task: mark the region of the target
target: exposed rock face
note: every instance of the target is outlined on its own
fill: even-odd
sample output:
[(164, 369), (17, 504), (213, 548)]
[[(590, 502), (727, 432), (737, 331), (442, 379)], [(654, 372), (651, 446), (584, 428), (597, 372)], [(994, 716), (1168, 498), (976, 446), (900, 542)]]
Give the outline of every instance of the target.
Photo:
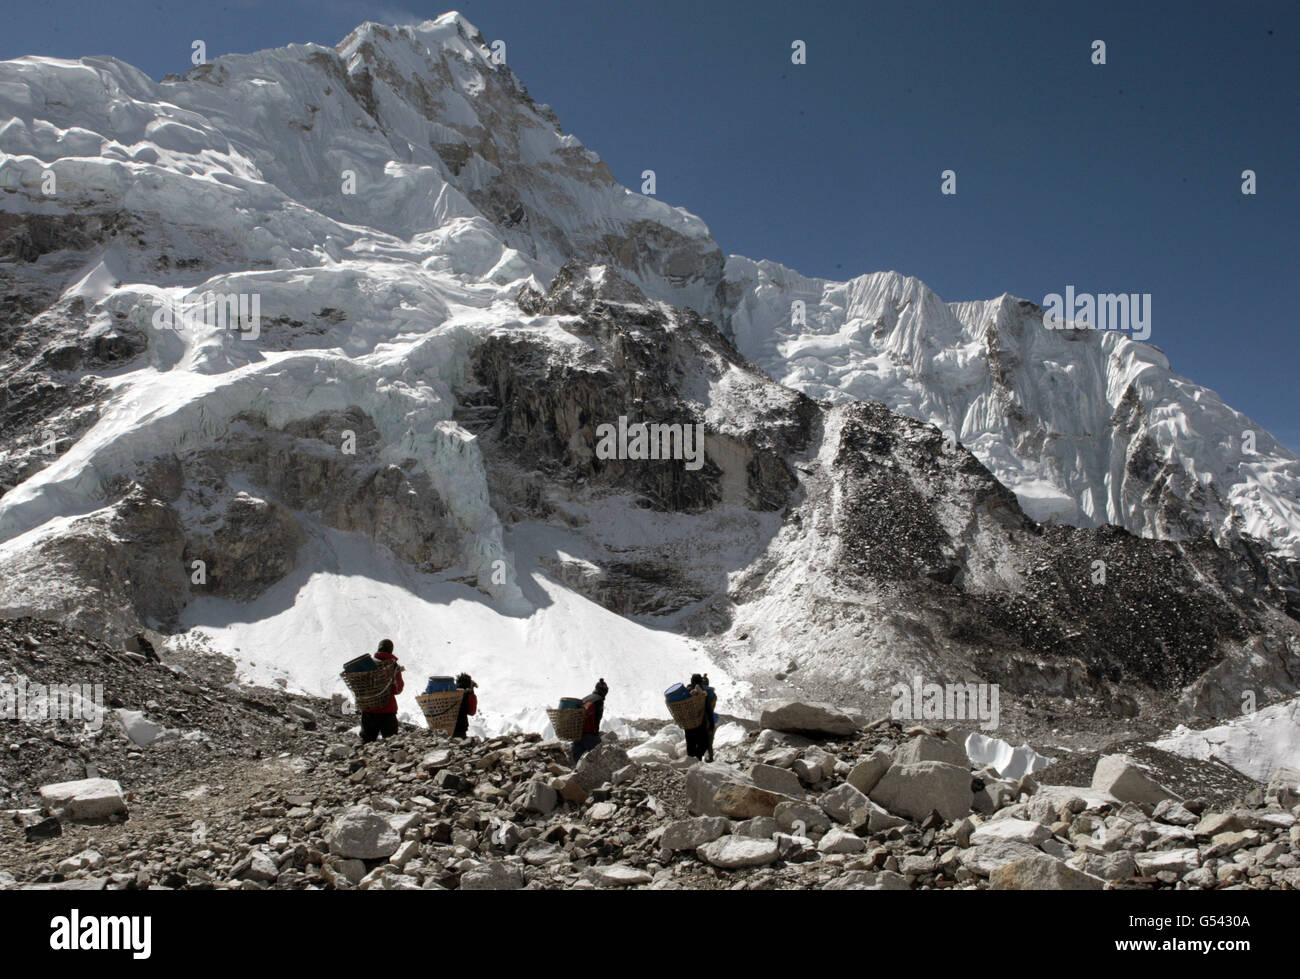
[(970, 812), (973, 797), (969, 772), (966, 768), (935, 761), (924, 761), (908, 765), (894, 764), (882, 777), (870, 794), (870, 799), (891, 812), (915, 820), (923, 819), (936, 810), (945, 820), (958, 820)]

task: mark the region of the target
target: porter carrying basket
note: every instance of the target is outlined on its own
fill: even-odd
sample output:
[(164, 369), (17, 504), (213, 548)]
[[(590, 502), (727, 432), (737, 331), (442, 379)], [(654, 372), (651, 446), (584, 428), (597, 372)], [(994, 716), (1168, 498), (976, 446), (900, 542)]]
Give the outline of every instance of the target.
[(697, 691), (686, 699), (665, 702), (675, 722), (685, 730), (692, 730), (700, 726), (704, 722), (707, 694), (702, 691)]
[(562, 740), (576, 742), (581, 740), (583, 734), (584, 710), (580, 708), (548, 708), (547, 713), (557, 737)]
[(371, 712), (385, 705), (388, 699), (398, 666), (395, 660), (377, 660), (378, 666), (373, 670), (358, 672), (346, 672), (339, 674), (353, 695), (357, 710), (361, 712)]
[(456, 689), (419, 695), (416, 699), (431, 730), (442, 730), (449, 734), (454, 732), (465, 690)]

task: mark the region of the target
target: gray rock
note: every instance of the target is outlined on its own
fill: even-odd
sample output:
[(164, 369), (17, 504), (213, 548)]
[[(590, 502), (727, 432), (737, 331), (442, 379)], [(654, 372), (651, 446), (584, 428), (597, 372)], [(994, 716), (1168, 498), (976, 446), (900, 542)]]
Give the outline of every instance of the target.
[(1051, 831), (1040, 823), (1035, 821), (1018, 819), (1005, 819), (980, 825), (970, 837), (971, 844), (976, 846), (1001, 841), (1014, 841), (1037, 847), (1053, 837)]
[(779, 847), (775, 840), (764, 840), (728, 835), (699, 847), (696, 854), (713, 866), (725, 869), (736, 869), (767, 865), (778, 859)]
[(988, 876), (996, 869), (1004, 865), (1030, 856), (1041, 855), (1041, 851), (1034, 847), (1024, 843), (1012, 841), (1003, 841), (969, 848), (961, 851), (959, 858), (962, 867), (979, 876)]
[(1154, 806), (1165, 800), (1178, 798), (1175, 794), (1159, 784), (1136, 764), (1132, 757), (1122, 754), (1103, 756), (1095, 768), (1092, 783), (1094, 789), (1109, 793), (1122, 802), (1132, 802), (1137, 804)]
[(766, 709), (761, 713), (760, 724), (762, 728), (790, 733), (838, 736), (847, 736), (857, 732), (857, 725), (852, 718), (829, 705), (816, 703), (791, 702)]
[(924, 820), (931, 811), (938, 811), (941, 817), (950, 822), (963, 818), (970, 812), (973, 796), (970, 773), (964, 768), (936, 761), (925, 761), (910, 765), (892, 765), (869, 795), (870, 799), (893, 813), (917, 821)]
[(575, 773), (582, 786), (589, 792), (612, 780), (614, 773), (632, 763), (626, 751), (616, 743), (603, 742), (582, 756), (575, 769)]
[(714, 801), (717, 790), (726, 782), (745, 782), (748, 778), (732, 766), (719, 762), (712, 763), (699, 763), (692, 765), (686, 776), (685, 789), (689, 809), (692, 814), (717, 816), (721, 815)]
[(1292, 809), (1300, 804), (1300, 768), (1285, 766), (1277, 766), (1271, 774), (1266, 787), (1265, 796), (1267, 800), (1277, 802), (1283, 809)]
[(847, 778), (847, 783), (865, 795), (868, 795), (892, 764), (893, 760), (889, 752), (877, 748), (866, 758), (858, 762), (852, 769)]
[(823, 885), (822, 890), (911, 890), (903, 875), (890, 871), (872, 872), (864, 871), (850, 871)]
[(774, 818), (779, 828), (787, 832), (794, 832), (802, 828), (804, 833), (824, 833), (831, 828), (832, 822), (828, 815), (819, 807), (810, 803), (798, 802), (783, 802), (774, 809)]
[(820, 807), (837, 822), (848, 823), (854, 810), (866, 808), (868, 804), (868, 797), (850, 784), (846, 782), (821, 795), (818, 800)]
[(523, 799), (523, 806), (524, 810), (545, 815), (553, 811), (558, 803), (558, 792), (541, 778), (533, 778), (529, 783)]
[(847, 824), (850, 829), (857, 833), (861, 833), (864, 828), (870, 834), (879, 833), (898, 826), (907, 825), (907, 820), (902, 817), (893, 815), (877, 804), (867, 799), (864, 806), (853, 810)]
[(666, 826), (660, 840), (660, 846), (672, 851), (694, 850), (704, 844), (718, 839), (729, 832), (730, 824), (725, 817), (707, 817), (703, 816), (672, 821)]
[(331, 853), (338, 856), (368, 860), (386, 858), (392, 855), (401, 843), (400, 835), (386, 818), (378, 813), (369, 805), (351, 806), (336, 817), (327, 834), (327, 840)]
[(818, 850), (823, 853), (842, 854), (862, 852), (866, 849), (866, 844), (857, 836), (838, 827), (834, 827), (826, 834), (818, 844)]
[(1153, 876), (1164, 871), (1171, 871), (1181, 876), (1191, 872), (1199, 867), (1201, 862), (1199, 851), (1194, 847), (1151, 853), (1135, 853), (1134, 860), (1138, 871), (1145, 876)]
[(746, 819), (763, 816), (773, 816), (776, 806), (784, 802), (791, 801), (790, 797), (751, 785), (733, 782), (725, 782), (717, 791), (714, 798), (714, 804), (720, 814), (736, 819)]
[(753, 784), (761, 788), (796, 798), (803, 798), (804, 790), (798, 775), (789, 769), (763, 764), (756, 764), (751, 767), (749, 774)]
[(732, 831), (736, 835), (762, 839), (772, 838), (781, 828), (774, 817), (756, 817), (736, 823)]
[(1181, 802), (1174, 800), (1165, 800), (1155, 807), (1152, 818), (1157, 821), (1176, 826), (1193, 826), (1199, 821), (1199, 817), (1184, 806)]
[(495, 860), (482, 863), (464, 872), (460, 879), (460, 890), (510, 890), (521, 889), (526, 885), (522, 868), (502, 861)]
[(1099, 890), (1104, 888), (1105, 882), (1070, 866), (1065, 862), (1042, 853), (1006, 863), (990, 873), (990, 888), (994, 890)]
[(651, 874), (643, 870), (624, 864), (613, 864), (588, 867), (583, 874), (585, 878), (600, 887), (620, 887), (643, 886), (651, 883), (653, 879)]
[(42, 802), (50, 812), (61, 812), (70, 820), (91, 820), (106, 819), (127, 813), (127, 806), (119, 783), (113, 780), (101, 778), (90, 778), (41, 786), (39, 792)]
[(894, 752), (893, 760), (895, 764), (913, 764), (924, 761), (939, 761), (969, 770), (970, 761), (963, 747), (948, 740), (924, 735), (920, 735), (908, 741)]
[(1128, 851), (1117, 851), (1103, 854), (1081, 853), (1068, 858), (1067, 862), (1078, 869), (1106, 881), (1126, 880), (1137, 875), (1138, 869), (1132, 853)]

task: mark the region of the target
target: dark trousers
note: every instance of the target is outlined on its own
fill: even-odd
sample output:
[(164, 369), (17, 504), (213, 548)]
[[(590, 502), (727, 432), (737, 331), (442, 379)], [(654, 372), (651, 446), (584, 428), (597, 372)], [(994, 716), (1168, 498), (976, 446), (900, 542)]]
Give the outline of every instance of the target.
[(396, 713), (373, 713), (363, 712), (361, 716), (360, 735), (363, 743), (371, 743), (381, 736), (385, 738), (392, 737), (398, 733), (398, 722)]
[(585, 752), (587, 752), (601, 743), (600, 735), (595, 733), (584, 733), (581, 740), (572, 743), (572, 753), (575, 766)]
[(713, 733), (711, 725), (705, 723), (694, 729), (685, 731), (686, 749), (688, 756), (703, 760), (706, 753), (711, 750)]

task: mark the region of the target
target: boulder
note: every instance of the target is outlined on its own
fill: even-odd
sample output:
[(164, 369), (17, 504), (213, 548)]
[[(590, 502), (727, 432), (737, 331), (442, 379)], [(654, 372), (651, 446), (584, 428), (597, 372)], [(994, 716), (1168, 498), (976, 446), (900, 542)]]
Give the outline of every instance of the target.
[(765, 839), (773, 837), (781, 828), (774, 817), (755, 817), (735, 824), (732, 832), (736, 835)]
[(1266, 787), (1265, 796), (1267, 800), (1277, 802), (1283, 809), (1292, 809), (1300, 803), (1300, 768), (1285, 766), (1277, 766), (1271, 774)]
[(789, 769), (759, 763), (752, 766), (749, 775), (755, 786), (795, 798), (802, 798), (805, 794), (799, 775)]
[(667, 824), (660, 839), (660, 846), (672, 851), (694, 850), (706, 843), (712, 842), (727, 834), (731, 828), (727, 818), (702, 816), (676, 820)]
[(949, 823), (962, 818), (970, 812), (973, 796), (970, 773), (964, 768), (937, 761), (924, 761), (909, 765), (893, 764), (869, 795), (870, 799), (893, 813), (915, 821), (922, 821), (934, 810)]
[(748, 778), (731, 766), (720, 762), (695, 764), (688, 771), (685, 782), (685, 790), (689, 809), (692, 814), (717, 816), (721, 815), (714, 802), (714, 797), (719, 788), (726, 782), (745, 782)]
[(1180, 802), (1175, 800), (1165, 800), (1156, 807), (1152, 817), (1155, 820), (1166, 824), (1178, 826), (1194, 826), (1200, 819)]
[(873, 834), (885, 831), (889, 829), (907, 824), (907, 820), (903, 818), (892, 814), (868, 798), (862, 807), (854, 809), (850, 814), (847, 824), (852, 831), (861, 834), (864, 829), (868, 833)]
[(791, 801), (790, 797), (751, 785), (734, 782), (727, 782), (720, 787), (714, 796), (714, 804), (720, 814), (736, 819), (746, 819), (763, 816), (773, 816), (776, 806), (784, 802)]
[(1230, 812), (1228, 813), (1207, 813), (1197, 822), (1193, 830), (1194, 836), (1201, 838), (1208, 838), (1216, 836), (1222, 833), (1244, 830), (1247, 826), (1247, 822), (1239, 812)]
[(778, 843), (774, 840), (764, 840), (728, 835), (699, 847), (696, 854), (713, 866), (725, 869), (736, 869), (767, 865), (778, 859)]
[(848, 823), (854, 810), (864, 808), (868, 805), (868, 797), (853, 786), (846, 782), (821, 795), (817, 802), (821, 808), (836, 821), (842, 823)]
[(631, 763), (626, 751), (616, 743), (604, 742), (585, 753), (576, 766), (575, 773), (582, 786), (589, 792), (612, 780), (614, 773)]
[(1053, 834), (1049, 829), (1037, 821), (1009, 818), (985, 823), (976, 828), (970, 838), (971, 844), (976, 846), (994, 842), (1007, 841), (1021, 842), (1031, 846), (1040, 846), (1043, 842), (1052, 838)]
[(892, 758), (890, 754), (882, 749), (876, 749), (872, 754), (858, 762), (848, 774), (847, 783), (865, 795), (869, 794), (892, 764)]
[(844, 854), (861, 852), (866, 849), (866, 843), (859, 837), (838, 827), (834, 827), (825, 835), (818, 844), (818, 850), (823, 853), (838, 854)]
[(1112, 853), (1098, 854), (1082, 852), (1069, 857), (1066, 862), (1082, 871), (1107, 881), (1125, 880), (1137, 875), (1138, 869), (1132, 853), (1128, 851), (1117, 851)]
[(920, 735), (908, 741), (894, 752), (893, 758), (894, 764), (913, 764), (924, 761), (939, 761), (969, 770), (970, 761), (963, 747), (951, 741), (926, 735)]
[(651, 883), (653, 879), (652, 875), (644, 870), (624, 864), (606, 865), (588, 867), (584, 872), (583, 877), (600, 887), (620, 887), (641, 886)]
[(902, 875), (892, 871), (871, 872), (865, 871), (850, 871), (822, 886), (822, 890), (911, 890), (910, 886)]
[(759, 726), (766, 729), (790, 733), (843, 737), (855, 733), (859, 727), (852, 718), (829, 705), (817, 703), (790, 702), (762, 710)]
[(558, 794), (554, 788), (541, 778), (534, 778), (529, 782), (523, 798), (522, 807), (525, 811), (546, 815), (553, 811), (558, 803)]
[(990, 872), (990, 890), (1098, 890), (1104, 888), (1105, 882), (1079, 870), (1058, 859), (1042, 853), (1038, 853), (1005, 864)]
[(774, 811), (774, 818), (779, 828), (785, 831), (805, 834), (812, 833), (824, 833), (832, 827), (831, 819), (821, 808), (813, 804), (789, 800), (778, 805)]
[(1154, 806), (1168, 799), (1179, 799), (1176, 795), (1158, 783), (1139, 767), (1131, 757), (1123, 754), (1103, 756), (1095, 768), (1092, 783), (1094, 789), (1109, 793), (1122, 802), (1132, 802), (1137, 804)]
[(42, 802), (51, 813), (58, 811), (71, 820), (93, 820), (106, 819), (127, 813), (127, 806), (119, 783), (113, 780), (101, 778), (90, 778), (41, 786), (39, 791)]
[(552, 785), (563, 800), (580, 805), (587, 800), (588, 794), (576, 774), (571, 773), (556, 777)]
[(348, 808), (336, 817), (327, 834), (327, 841), (331, 854), (342, 857), (369, 860), (387, 858), (397, 850), (401, 843), (400, 835), (386, 818), (367, 805), (357, 805)]
[(460, 890), (509, 890), (522, 889), (525, 885), (524, 873), (520, 867), (498, 860), (492, 860), (477, 865), (465, 871), (460, 877)]
[(979, 876), (988, 876), (996, 869), (1006, 864), (1037, 855), (1042, 855), (1041, 851), (1034, 847), (1024, 843), (1013, 841), (1002, 841), (968, 848), (961, 851), (958, 858), (962, 867)]
[(1171, 871), (1181, 876), (1200, 868), (1200, 855), (1195, 847), (1147, 853), (1139, 852), (1133, 855), (1137, 870), (1146, 876), (1154, 876), (1160, 872)]

